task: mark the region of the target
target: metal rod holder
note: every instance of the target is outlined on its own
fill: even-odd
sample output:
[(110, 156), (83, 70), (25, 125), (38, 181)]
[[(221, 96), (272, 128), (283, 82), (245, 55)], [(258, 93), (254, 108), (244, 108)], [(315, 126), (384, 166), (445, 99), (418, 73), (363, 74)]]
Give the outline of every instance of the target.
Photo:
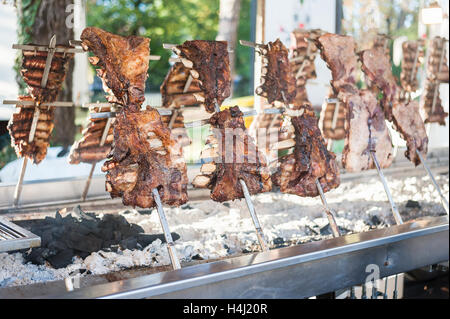
[(18, 182), (16, 185), (15, 191), (14, 194), (14, 206), (17, 207), (19, 202), (20, 196), (22, 189), (23, 181), (26, 170), (28, 159), (27, 157), (23, 157), (23, 160), (20, 173)]
[(374, 151), (370, 151), (371, 156), (374, 162), (385, 191), (387, 196), (390, 203), (392, 212), (397, 225), (403, 224), (403, 222), (397, 207), (394, 201), (389, 188), (387, 184), (386, 180), (379, 164)]
[(96, 165), (96, 163), (93, 163), (91, 167), (89, 175), (86, 181), (86, 182), (82, 195), (81, 199), (83, 203), (84, 202), (85, 202), (87, 195), (92, 179), (93, 173), (95, 169)]
[(448, 215), (449, 213), (449, 204), (447, 200), (443, 194), (436, 180), (435, 179), (433, 174), (428, 166), (425, 161), (425, 160), (420, 152), (416, 149), (416, 152), (419, 157), (421, 162), (429, 176), (433, 184), (439, 195), (443, 206), (447, 213)]
[(320, 195), (321, 200), (327, 216), (334, 237), (338, 237), (341, 235), (337, 224), (333, 212), (328, 205), (325, 195), (318, 179), (316, 179), (316, 185)]
[(263, 252), (264, 251), (268, 251), (269, 249), (265, 241), (263, 232), (258, 218), (252, 201), (246, 183), (241, 179), (239, 179), (244, 194), (246, 203), (255, 227), (256, 231), (257, 238)]
[(163, 231), (167, 244), (170, 259), (174, 270), (181, 269), (181, 265), (176, 253), (175, 247), (174, 246), (174, 242), (171, 235), (166, 217), (164, 211), (158, 191), (155, 187), (152, 192), (156, 205), (160, 221)]

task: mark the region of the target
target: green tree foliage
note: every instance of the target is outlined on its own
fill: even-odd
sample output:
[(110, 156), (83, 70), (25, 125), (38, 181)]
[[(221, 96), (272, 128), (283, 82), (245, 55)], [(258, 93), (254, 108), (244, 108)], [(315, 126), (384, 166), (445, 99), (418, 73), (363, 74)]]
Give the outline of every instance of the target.
[(163, 43), (171, 43), (178, 44), (188, 40), (197, 39), (214, 40), (217, 33), (218, 22), (219, 0), (212, 0), (208, 1), (200, 0), (100, 0), (87, 2), (87, 22), (89, 26), (96, 26), (113, 33), (125, 36), (130, 35), (137, 35), (151, 38), (151, 54), (161, 56), (161, 61), (151, 61), (149, 69), (150, 76), (147, 85), (152, 92), (158, 90), (169, 68), (168, 60), (172, 52), (161, 47)]

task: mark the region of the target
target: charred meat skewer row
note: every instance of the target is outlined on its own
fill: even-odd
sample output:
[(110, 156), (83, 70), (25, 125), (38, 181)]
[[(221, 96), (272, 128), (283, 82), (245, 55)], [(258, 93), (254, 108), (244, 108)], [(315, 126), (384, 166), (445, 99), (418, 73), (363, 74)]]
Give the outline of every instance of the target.
[(423, 157), (426, 156), (428, 145), (428, 139), (423, 121), (419, 111), (419, 103), (415, 101), (404, 102), (399, 100), (399, 93), (400, 89), (391, 71), (391, 65), (388, 56), (380, 49), (371, 49), (360, 52), (360, 57), (362, 64), (362, 69), (374, 85), (383, 91), (384, 96), (383, 105), (385, 113), (392, 122), (394, 127), (406, 142), (407, 146), (406, 157), (417, 166), (420, 162), (420, 158), (417, 155), (416, 150), (422, 153)]
[(236, 106), (216, 113), (209, 120), (213, 130), (213, 134), (208, 138), (207, 142), (211, 147), (202, 151), (201, 158), (213, 158), (213, 161), (202, 165), (201, 171), (201, 175), (196, 176), (193, 182), (194, 186), (200, 188), (207, 188), (211, 189), (211, 198), (216, 201), (221, 202), (245, 197), (240, 180), (243, 180), (247, 186), (250, 194), (255, 194), (263, 192), (269, 192), (272, 188), (272, 184), (269, 172), (264, 158), (254, 143), (252, 138), (247, 134), (243, 118), (243, 113)]
[(424, 45), (423, 41), (405, 41), (402, 45), (402, 51), (403, 55), (402, 60), (402, 70), (400, 75), (400, 79), (401, 85), (404, 90), (408, 92), (414, 92), (418, 90), (419, 86), (417, 75), (421, 65), (423, 62), (425, 54), (424, 53)]

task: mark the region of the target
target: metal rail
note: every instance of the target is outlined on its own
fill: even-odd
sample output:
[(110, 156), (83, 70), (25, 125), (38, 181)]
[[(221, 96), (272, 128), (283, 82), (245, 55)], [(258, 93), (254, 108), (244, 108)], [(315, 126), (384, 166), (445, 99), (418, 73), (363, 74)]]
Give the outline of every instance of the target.
[(12, 251), (14, 250), (25, 249), (33, 247), (39, 247), (41, 243), (40, 237), (14, 224), (2, 217), (0, 217), (0, 252)]
[[(41, 298), (304, 298), (364, 283), (367, 277), (366, 266), (370, 264), (378, 265), (380, 272), (380, 278), (448, 260), (449, 256), (449, 231), (448, 216), (444, 216), (408, 222), (404, 224), (362, 233), (347, 235), (336, 238), (232, 258), (221, 261), (186, 267), (179, 270), (165, 272), (79, 289), (71, 292), (48, 296), (33, 296)], [(8, 291), (8, 297), (14, 297)]]

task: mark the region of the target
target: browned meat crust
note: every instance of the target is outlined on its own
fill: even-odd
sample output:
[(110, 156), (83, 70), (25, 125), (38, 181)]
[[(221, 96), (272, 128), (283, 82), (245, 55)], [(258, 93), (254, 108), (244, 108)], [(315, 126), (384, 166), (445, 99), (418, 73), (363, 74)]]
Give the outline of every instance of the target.
[(358, 67), (357, 64), (357, 58), (355, 54), (355, 50), (356, 46), (354, 40), (351, 36), (346, 36), (327, 33), (319, 37), (315, 43), (321, 51), (321, 57), (327, 64), (332, 73), (332, 79), (331, 84), (336, 94), (343, 91), (350, 93), (357, 93), (358, 90), (356, 86), (357, 74)]
[(422, 63), (424, 59), (424, 50), (423, 41), (405, 41), (402, 45), (403, 58), (402, 59), (402, 70), (400, 76), (400, 82), (403, 89), (408, 92), (415, 92), (419, 87), (419, 83), (417, 77), (418, 72)]
[[(106, 136), (105, 142), (101, 145), (101, 141), (108, 119), (89, 119), (89, 121), (82, 133), (83, 137), (78, 141), (73, 144), (70, 152), (69, 159), (69, 164), (79, 164), (80, 162), (89, 163), (96, 163), (106, 158), (110, 152), (113, 140), (113, 125), (111, 124)], [(102, 108), (94, 108), (91, 113), (102, 112), (111, 112), (111, 107), (104, 107)]]
[(267, 98), (268, 102), (272, 103), (276, 101), (289, 104), (293, 103), (296, 93), (295, 79), (291, 69), (288, 57), (289, 53), (287, 49), (279, 39), (274, 42), (270, 42), (266, 45), (262, 45), (259, 49), (262, 55), (261, 85), (256, 90), (256, 94)]
[(173, 206), (178, 206), (187, 202), (187, 180), (186, 168), (181, 147), (172, 139), (170, 130), (162, 123), (161, 118), (157, 110), (149, 107), (146, 111), (132, 112), (125, 108), (117, 115), (114, 127), (114, 146), (111, 153), (111, 159), (103, 164), (102, 171), (107, 172), (106, 179), (106, 190), (111, 193), (112, 197), (122, 197), (123, 205), (137, 206), (145, 208), (156, 206), (152, 193), (152, 189), (157, 188), (163, 203)]
[(346, 133), (345, 146), (342, 155), (343, 167), (350, 172), (357, 172), (364, 170), (376, 168), (369, 151), (374, 150), (379, 163), (382, 168), (389, 167), (393, 161), (392, 144), (388, 129), (385, 123), (385, 118), (374, 93), (369, 90), (363, 90), (358, 94), (353, 94), (348, 97), (346, 108)]
[(226, 98), (230, 96), (231, 92), (231, 76), (229, 56), (226, 41), (217, 41), (196, 40), (192, 41), (187, 41), (182, 44), (174, 48), (174, 52), (182, 58), (191, 63), (190, 72), (194, 78), (199, 80), (198, 83), (204, 99), (202, 103), (207, 111), (211, 113), (215, 110), (214, 105), (216, 100), (220, 106)]
[(317, 118), (312, 109), (308, 106), (304, 106), (304, 113), (300, 116), (292, 117), (291, 121), (295, 130), (295, 145), (293, 153), (280, 159), (280, 166), (277, 173), (272, 176), (273, 183), (279, 186), (282, 192), (294, 194), (305, 197), (314, 197), (320, 195), (315, 181), (318, 179), (324, 192), (328, 191), (339, 186), (340, 182), (340, 176), (334, 153), (330, 152), (326, 149), (326, 145), (317, 124)]
[[(33, 163), (38, 164), (46, 157), (50, 136), (54, 126), (53, 122), (54, 116), (54, 107), (40, 107), (40, 113), (33, 141), (29, 143), (29, 136), (35, 111), (34, 106), (17, 106), (19, 111), (13, 114), (8, 124), (8, 128), (11, 138), (11, 146), (15, 148), (15, 151), (18, 157), (28, 157)], [(33, 98), (29, 96), (19, 96), (19, 100), (24, 101), (33, 101)]]
[(102, 79), (105, 91), (110, 94), (108, 101), (117, 103), (134, 110), (139, 110), (145, 99), (145, 84), (149, 62), (150, 51), (149, 47), (150, 39), (136, 36), (122, 37), (105, 31), (95, 27), (89, 27), (84, 29), (81, 35), (82, 45), (85, 50), (92, 51), (95, 56), (90, 58), (90, 63), (101, 68), (97, 70), (97, 75)]
[[(242, 179), (246, 184), (249, 190), (250, 194), (254, 194), (271, 191), (272, 187), (271, 177), (265, 161), (252, 139), (246, 132), (242, 113), (237, 105), (230, 108), (214, 114), (210, 119), (210, 123), (213, 128), (214, 136), (215, 141), (211, 141), (209, 145), (213, 145), (214, 161), (207, 164), (208, 171), (202, 168), (202, 175), (198, 175), (194, 180), (192, 184), (196, 187), (211, 189), (211, 198), (215, 201), (222, 202), (245, 197), (239, 180)], [(234, 133), (234, 138), (231, 136), (230, 130)]]

